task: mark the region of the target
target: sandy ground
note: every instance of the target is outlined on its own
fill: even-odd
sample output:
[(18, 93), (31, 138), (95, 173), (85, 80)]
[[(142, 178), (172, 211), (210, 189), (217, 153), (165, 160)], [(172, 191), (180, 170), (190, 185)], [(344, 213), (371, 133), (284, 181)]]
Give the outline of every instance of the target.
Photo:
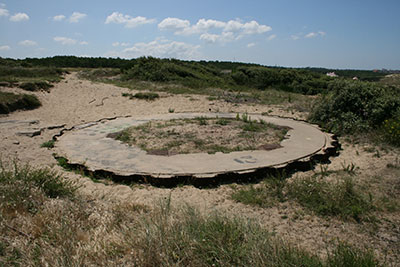
[[(2, 122), (11, 120), (24, 121), (38, 120), (37, 124), (21, 123), (0, 123), (0, 155), (3, 160), (17, 159), (22, 162), (38, 166), (49, 166), (62, 172), (66, 178), (78, 181), (81, 185), (80, 192), (94, 199), (110, 204), (123, 201), (152, 205), (161, 199), (171, 196), (172, 203), (179, 204), (187, 203), (207, 212), (220, 211), (258, 220), (269, 230), (286, 240), (314, 252), (323, 250), (335, 241), (340, 240), (374, 249), (376, 254), (382, 258), (388, 257), (390, 262), (400, 262), (400, 217), (398, 213), (384, 214), (377, 226), (352, 222), (344, 222), (337, 219), (318, 217), (300, 207), (296, 203), (286, 202), (267, 209), (243, 205), (232, 200), (230, 196), (235, 185), (224, 185), (211, 189), (199, 189), (192, 186), (184, 186), (171, 189), (159, 188), (148, 185), (136, 185), (132, 186), (98, 183), (74, 173), (63, 171), (52, 155), (53, 151), (39, 146), (61, 130), (59, 129), (48, 130), (49, 126), (64, 125), (68, 128), (81, 123), (99, 120), (103, 118), (131, 115), (130, 116), (168, 113), (171, 108), (176, 112), (207, 112), (211, 111), (260, 113), (272, 110), (271, 115), (294, 116), (283, 107), (277, 106), (245, 105), (207, 100), (206, 96), (192, 95), (171, 95), (161, 92), (161, 98), (152, 102), (121, 97), (121, 94), (131, 92), (130, 90), (110, 85), (95, 83), (78, 79), (76, 73), (71, 73), (52, 89), (50, 93), (40, 92), (35, 93), (43, 104), (40, 108), (30, 111), (18, 111), (0, 118)], [(379, 151), (379, 155), (362, 145), (353, 145), (343, 142), (339, 157), (332, 158), (328, 169), (335, 170), (352, 163), (358, 167), (358, 179), (369, 179), (369, 177), (382, 176), (387, 164), (396, 162), (398, 155), (395, 151)], [(34, 137), (18, 136), (18, 132), (33, 129), (43, 129), (40, 135)], [(294, 175), (291, 179), (308, 174), (300, 173)], [(2, 89), (2, 90), (23, 92), (18, 89)], [(388, 179), (388, 183), (396, 182)]]

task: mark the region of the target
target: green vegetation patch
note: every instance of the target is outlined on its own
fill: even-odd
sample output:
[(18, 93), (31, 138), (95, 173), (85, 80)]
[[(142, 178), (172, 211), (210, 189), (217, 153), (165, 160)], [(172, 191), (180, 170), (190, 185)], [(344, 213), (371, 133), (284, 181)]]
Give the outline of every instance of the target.
[[(267, 178), (260, 184), (256, 186), (251, 185), (237, 190), (232, 194), (232, 198), (237, 201), (245, 204), (263, 207), (269, 207), (278, 201), (283, 202), (289, 200), (294, 200), (306, 208), (322, 216), (336, 216), (345, 220), (352, 219), (358, 222), (367, 219), (371, 211), (375, 209), (373, 202), (372, 195), (363, 193), (355, 182), (352, 176), (355, 171), (355, 165), (343, 166), (343, 170), (337, 171), (329, 171), (322, 169), (319, 173), (300, 179), (294, 179), (289, 182), (284, 175), (272, 176)], [(330, 174), (335, 174), (336, 179), (326, 180)]]
[(0, 82), (10, 82), (13, 84), (17, 82), (46, 82), (44, 81), (51, 82), (57, 82), (61, 80), (61, 76), (63, 72), (60, 68), (44, 67), (30, 67), (24, 66), (27, 64), (19, 64), (15, 63), (17, 64), (13, 66), (0, 66)]
[(235, 151), (252, 150), (269, 150), (281, 147), (280, 143), (290, 128), (269, 124), (262, 120), (258, 121), (254, 121), (248, 116), (244, 114), (238, 119), (214, 118), (199, 117), (190, 119), (163, 121), (151, 121), (145, 124), (128, 128), (120, 132), (108, 135), (127, 144), (139, 147), (151, 154), (164, 155), (169, 155), (189, 153), (202, 153), (200, 152), (213, 153), (220, 152), (227, 153)]
[(36, 96), (32, 95), (24, 94), (17, 94), (6, 92), (0, 92), (0, 114), (7, 114), (13, 111), (22, 109), (23, 110), (28, 110), (37, 108), (41, 106), (41, 104), (39, 100)]
[(141, 99), (149, 101), (152, 101), (160, 97), (158, 93), (150, 92), (138, 92), (140, 93), (133, 94), (127, 93), (123, 93), (122, 96), (127, 97), (129, 97), (131, 99), (135, 98), (137, 99)]
[(35, 82), (26, 82), (19, 85), (20, 88), (29, 91), (37, 91), (42, 90), (48, 92), (49, 92), (50, 87), (51, 88), (55, 86), (45, 81), (37, 81)]
[(46, 197), (52, 198), (65, 197), (73, 197), (74, 193), (77, 188), (72, 182), (68, 182), (61, 176), (55, 172), (48, 169), (35, 169), (27, 165), (20, 165), (16, 163), (11, 167), (4, 164), (0, 160), (0, 196), (2, 196), (2, 200), (0, 203), (0, 210), (5, 213), (22, 212), (29, 212), (33, 213), (37, 212)]
[(387, 87), (380, 85), (366, 82), (338, 80), (330, 84), (329, 89), (329, 93), (324, 95), (315, 105), (311, 113), (309, 118), (311, 122), (317, 123), (327, 130), (339, 134), (348, 134), (367, 131), (375, 129), (380, 129), (385, 121), (395, 118), (400, 117), (400, 90), (392, 87)]
[(42, 149), (43, 148), (47, 148), (49, 149), (54, 147), (55, 142), (54, 140), (51, 140), (47, 141), (41, 144)]

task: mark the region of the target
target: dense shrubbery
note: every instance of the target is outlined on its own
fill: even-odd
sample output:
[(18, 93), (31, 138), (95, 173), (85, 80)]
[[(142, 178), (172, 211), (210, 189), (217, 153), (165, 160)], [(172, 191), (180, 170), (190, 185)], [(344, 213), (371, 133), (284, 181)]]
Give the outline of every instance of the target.
[(188, 62), (171, 59), (160, 59), (149, 57), (147, 58), (143, 57), (137, 59), (133, 67), (125, 71), (122, 77), (123, 80), (141, 80), (157, 82), (175, 82), (187, 86), (196, 88), (197, 87), (205, 87), (216, 86), (225, 87), (227, 81), (223, 79), (222, 75), (219, 70), (205, 66), (195, 62)]
[(13, 80), (21, 78), (34, 78), (43, 79), (51, 81), (56, 81), (59, 79), (63, 72), (61, 69), (55, 68), (43, 68), (45, 67), (37, 68), (38, 67), (31, 68), (19, 66), (13, 67), (4, 66), (0, 66), (0, 81), (6, 81)]
[(20, 84), (19, 87), (25, 90), (30, 91), (36, 91), (43, 90), (48, 92), (51, 87), (53, 87), (53, 85), (45, 81), (38, 81), (36, 82), (28, 82)]
[(386, 119), (394, 118), (400, 111), (400, 93), (397, 89), (367, 82), (339, 80), (337, 80), (329, 84), (328, 89), (329, 93), (325, 94), (320, 101), (318, 101), (310, 116), (311, 121), (319, 124), (327, 130), (339, 134), (361, 132), (379, 128)]
[[(304, 70), (300, 70), (281, 68), (271, 68), (257, 65), (239, 64), (218, 64), (214, 61), (207, 64), (204, 62), (188, 62), (177, 60), (149, 58), (138, 58), (132, 68), (124, 72), (123, 79), (128, 80), (132, 79), (159, 82), (175, 82), (187, 86), (195, 88), (202, 87), (220, 87), (224, 88), (231, 87), (242, 87), (255, 88), (260, 90), (264, 90), (271, 87), (282, 90), (305, 94), (316, 94), (325, 90), (330, 79), (324, 75), (314, 73)], [(230, 69), (220, 69), (224, 67), (233, 67)]]
[(325, 91), (330, 79), (326, 76), (303, 70), (288, 69), (282, 68), (269, 68), (260, 66), (258, 67), (241, 67), (232, 73), (232, 77), (235, 82), (240, 85), (244, 85), (262, 90), (272, 87), (283, 90), (293, 92), (305, 94), (316, 94)]
[(384, 138), (390, 143), (397, 146), (400, 146), (400, 115), (394, 118), (385, 120), (383, 124), (383, 130), (382, 128)]
[(5, 92), (0, 92), (0, 114), (6, 114), (19, 109), (24, 109), (28, 110), (30, 109), (34, 109), (41, 106), (41, 104), (37, 97), (32, 95), (22, 94), (16, 94)]

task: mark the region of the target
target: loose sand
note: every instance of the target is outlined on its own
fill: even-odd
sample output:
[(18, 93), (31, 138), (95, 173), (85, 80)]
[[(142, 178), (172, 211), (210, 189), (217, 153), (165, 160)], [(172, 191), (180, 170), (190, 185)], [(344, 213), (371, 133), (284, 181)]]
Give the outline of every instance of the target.
[[(159, 188), (148, 185), (139, 185), (129, 186), (110, 183), (98, 183), (74, 173), (64, 171), (57, 163), (52, 155), (53, 151), (39, 146), (61, 130), (48, 127), (64, 125), (68, 128), (78, 124), (116, 116), (162, 114), (172, 109), (176, 112), (240, 112), (259, 113), (268, 111), (272, 115), (296, 117), (283, 106), (246, 105), (207, 100), (207, 96), (191, 95), (173, 95), (162, 93), (160, 98), (152, 102), (121, 97), (121, 93), (136, 93), (124, 88), (77, 79), (76, 73), (72, 73), (54, 87), (50, 93), (40, 92), (35, 93), (43, 104), (40, 108), (29, 111), (18, 111), (0, 118), (0, 146), (0, 154), (3, 160), (17, 159), (22, 162), (37, 166), (49, 166), (62, 172), (66, 178), (78, 181), (81, 185), (80, 192), (107, 205), (123, 201), (152, 205), (160, 199), (171, 196), (173, 204), (187, 203), (207, 212), (215, 210), (257, 219), (268, 229), (284, 239), (314, 252), (330, 246), (331, 242), (338, 239), (358, 245), (365, 245), (373, 248), (381, 258), (385, 250), (392, 262), (400, 262), (400, 217), (398, 213), (386, 214), (376, 227), (366, 224), (359, 224), (352, 222), (344, 222), (337, 219), (317, 217), (292, 202), (285, 202), (268, 209), (249, 206), (234, 202), (230, 197), (235, 185), (224, 185), (211, 189), (199, 189), (192, 186), (184, 186), (171, 189)], [(385, 177), (386, 164), (396, 162), (397, 152), (378, 150), (380, 155), (374, 157), (375, 150), (368, 150), (362, 145), (350, 145), (342, 140), (342, 150), (338, 157), (331, 158), (330, 170), (340, 169), (345, 165), (352, 163), (359, 167), (357, 179), (369, 181), (370, 177)], [(42, 129), (41, 134), (34, 137), (21, 136), (16, 133), (33, 129)], [(389, 177), (386, 182), (389, 188), (400, 182)], [(296, 174), (290, 179), (295, 179), (304, 175), (309, 175), (310, 172)], [(23, 92), (21, 90), (8, 88), (2, 90)], [(25, 122), (34, 120), (40, 121), (34, 124)], [(304, 118), (303, 114), (295, 114), (299, 118)]]

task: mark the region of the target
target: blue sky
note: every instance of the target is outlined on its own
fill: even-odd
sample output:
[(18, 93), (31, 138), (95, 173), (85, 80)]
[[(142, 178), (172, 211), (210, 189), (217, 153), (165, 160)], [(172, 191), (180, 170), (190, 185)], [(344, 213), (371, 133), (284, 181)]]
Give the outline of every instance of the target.
[(250, 62), (273, 66), (302, 67), (313, 66), (318, 67), (372, 69), (377, 68), (400, 69), (400, 0), (338, 0), (334, 1), (316, 0), (266, 0), (262, 1), (212, 0), (195, 1), (189, 0), (160, 0), (132, 1), (112, 0), (108, 1), (76, 0), (0, 0), (0, 56), (17, 58), (65, 55), (135, 58), (141, 56), (151, 56), (169, 58)]

